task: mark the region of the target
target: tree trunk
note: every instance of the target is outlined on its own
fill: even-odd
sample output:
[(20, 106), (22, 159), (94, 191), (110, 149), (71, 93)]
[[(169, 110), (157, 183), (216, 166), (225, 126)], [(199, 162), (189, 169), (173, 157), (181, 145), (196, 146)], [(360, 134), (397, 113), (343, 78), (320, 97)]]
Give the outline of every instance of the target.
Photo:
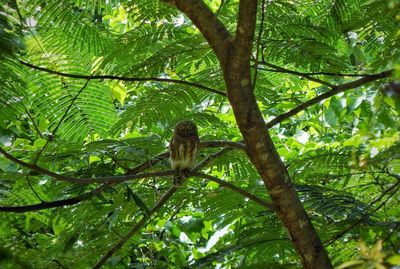
[(229, 100), (231, 105), (239, 128), (246, 144), (247, 154), (261, 176), (276, 207), (278, 216), (287, 230), (293, 245), (300, 257), (304, 268), (311, 269), (319, 269), (332, 268), (329, 258), (296, 193), (286, 168), (277, 152), (269, 134), (268, 129), (258, 106), (253, 92), (251, 78), (250, 63), (256, 20), (257, 0), (241, 0), (239, 6), (239, 13), (236, 33), (233, 39), (224, 26), (201, 0), (175, 0), (168, 3), (174, 5), (189, 17), (202, 33), (212, 47), (220, 62), (223, 72)]

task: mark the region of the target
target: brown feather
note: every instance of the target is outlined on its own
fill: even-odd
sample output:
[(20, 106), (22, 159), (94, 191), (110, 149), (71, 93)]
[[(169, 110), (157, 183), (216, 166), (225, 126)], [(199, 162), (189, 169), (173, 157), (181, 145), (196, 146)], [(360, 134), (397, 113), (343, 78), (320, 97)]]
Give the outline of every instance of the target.
[(195, 163), (195, 159), (197, 154), (199, 142), (200, 142), (197, 130), (197, 126), (191, 121), (182, 121), (177, 124), (174, 129), (174, 133), (169, 145), (170, 153), (170, 160), (172, 168), (178, 173), (183, 170), (192, 168)]

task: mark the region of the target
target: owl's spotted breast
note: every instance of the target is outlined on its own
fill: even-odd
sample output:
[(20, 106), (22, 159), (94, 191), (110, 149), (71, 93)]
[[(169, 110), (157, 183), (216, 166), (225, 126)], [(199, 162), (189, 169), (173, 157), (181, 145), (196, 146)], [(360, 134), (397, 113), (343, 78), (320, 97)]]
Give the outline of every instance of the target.
[(189, 169), (193, 167), (195, 163), (195, 160), (198, 149), (198, 140), (188, 141), (183, 141), (179, 142), (173, 139), (172, 138), (170, 145), (170, 161), (172, 169), (176, 170), (181, 171), (185, 169)]

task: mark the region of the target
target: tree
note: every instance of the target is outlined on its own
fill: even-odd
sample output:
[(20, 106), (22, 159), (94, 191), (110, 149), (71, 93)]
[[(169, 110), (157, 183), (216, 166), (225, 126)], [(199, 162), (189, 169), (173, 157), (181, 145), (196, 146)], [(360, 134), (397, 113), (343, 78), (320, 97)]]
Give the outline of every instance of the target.
[[(115, 268), (150, 266), (155, 268), (216, 266), (260, 268), (331, 268), (353, 257), (359, 239), (371, 244), (381, 238), (388, 254), (399, 247), (397, 193), (400, 187), (399, 166), (399, 102), (396, 65), (400, 58), (399, 42), (398, 1), (301, 1), (202, 1), (198, 0), (150, 1), (72, 1), (17, 1), (4, 6), (4, 25), (1, 74), (4, 82), (0, 89), (2, 154), (2, 210), (2, 223), (5, 266), (85, 268), (99, 268), (104, 265)], [(192, 118), (199, 126), (203, 149), (198, 163), (183, 186), (173, 186), (165, 147), (174, 124), (182, 118)]]

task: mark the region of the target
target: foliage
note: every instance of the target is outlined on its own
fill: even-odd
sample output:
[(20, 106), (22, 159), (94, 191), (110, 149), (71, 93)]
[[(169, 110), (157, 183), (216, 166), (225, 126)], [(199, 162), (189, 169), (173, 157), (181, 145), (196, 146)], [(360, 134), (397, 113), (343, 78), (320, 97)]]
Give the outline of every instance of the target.
[(360, 254), (362, 255), (362, 259), (347, 262), (339, 266), (338, 269), (351, 268), (386, 268), (384, 264), (396, 265), (400, 265), (399, 255), (393, 255), (389, 257), (382, 251), (382, 242), (380, 239), (373, 247), (369, 248), (362, 242), (360, 244)]
[[(139, 164), (166, 150), (175, 122), (185, 118), (193, 119), (198, 126), (201, 140), (242, 140), (226, 96), (206, 91), (206, 87), (225, 93), (224, 82), (218, 62), (207, 42), (187, 18), (161, 1), (20, 0), (5, 3), (0, 14), (0, 112), (0, 146), (18, 159), (60, 174), (82, 178), (122, 175)], [(336, 86), (357, 79), (349, 74), (373, 74), (394, 68), (395, 76), (343, 92), (319, 103), (274, 126), (270, 131), (281, 158), (285, 161), (300, 198), (336, 266), (352, 260), (366, 266), (358, 255), (359, 239), (369, 245), (379, 242), (377, 249), (392, 258), (387, 261), (377, 254), (379, 266), (395, 266), (399, 258), (393, 254), (400, 248), (399, 218), (400, 158), (400, 98), (398, 93), (387, 94), (387, 82), (398, 80), (400, 68), (400, 2), (396, 0), (328, 0), (282, 1), (266, 1), (261, 41), (253, 47), (259, 54), (255, 93), (266, 122), (316, 96), (328, 91), (329, 87), (301, 76), (272, 69), (265, 64), (270, 63), (302, 73), (332, 73), (313, 76)], [(300, 268), (300, 263), (284, 228), (272, 211), (232, 191), (206, 179), (190, 178), (154, 216), (107, 261), (107, 268)], [(0, 218), (0, 268), (90, 268), (138, 222), (172, 184), (171, 177), (151, 177), (108, 186), (79, 203), (23, 213), (1, 213)], [(95, 190), (97, 184), (77, 185), (55, 180), (50, 176), (25, 168), (0, 155), (0, 203), (2, 207), (30, 205), (72, 198)], [(244, 152), (234, 150), (213, 159), (203, 171), (269, 201), (265, 186)], [(229, 30), (234, 31), (239, 1), (207, 1), (207, 3)], [(126, 78), (146, 78), (142, 80), (104, 79), (67, 77), (28, 67), (24, 62), (62, 73), (86, 76), (116, 76)], [(162, 159), (148, 171), (169, 170), (168, 159)], [(198, 156), (199, 162), (219, 150), (214, 148), (203, 148)], [(184, 80), (192, 85), (167, 82), (161, 79)], [(259, 8), (258, 27), (262, 25), (261, 7)]]

